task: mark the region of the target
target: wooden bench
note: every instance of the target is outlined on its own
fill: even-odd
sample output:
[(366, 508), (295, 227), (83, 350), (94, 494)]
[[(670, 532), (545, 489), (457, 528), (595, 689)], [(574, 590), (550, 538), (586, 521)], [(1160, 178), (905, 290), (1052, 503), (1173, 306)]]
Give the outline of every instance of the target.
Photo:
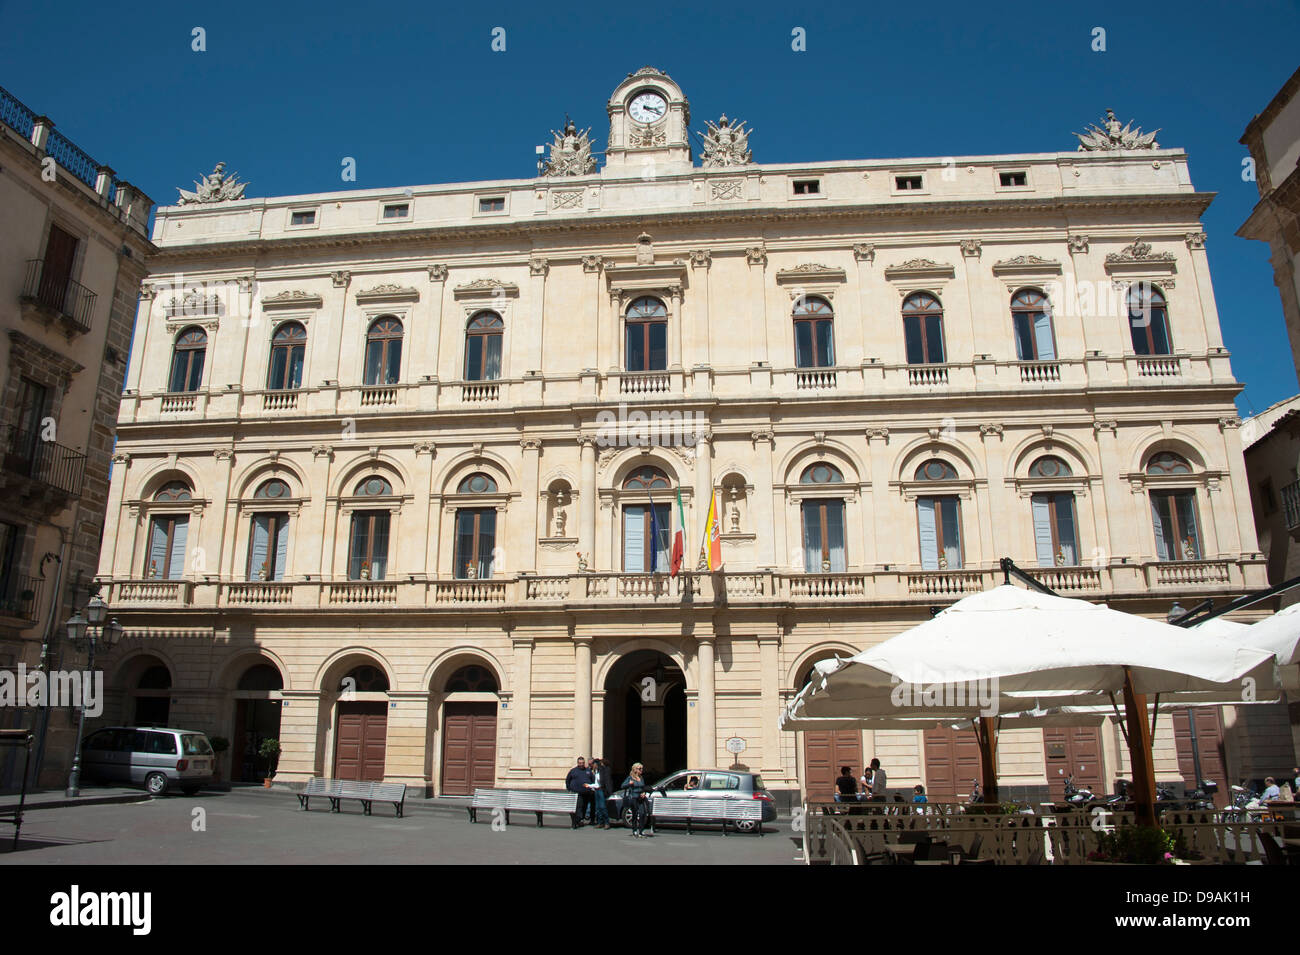
[(758, 800), (654, 795), (651, 799), (650, 816), (654, 825), (660, 822), (686, 822), (688, 834), (693, 833), (693, 825), (697, 822), (720, 824), (725, 836), (729, 827), (742, 822), (756, 822), (759, 835), (765, 835), (762, 823), (763, 803)]
[(579, 794), (575, 792), (556, 792), (533, 790), (506, 790), (476, 789), (471, 804), (467, 808), (471, 822), (477, 822), (477, 810), (482, 809), (491, 811), (502, 810), (508, 826), (511, 810), (536, 813), (538, 827), (543, 827), (543, 814), (548, 813), (569, 815), (574, 829), (577, 825), (577, 811)]
[(339, 812), (341, 800), (352, 799), (361, 802), (364, 815), (371, 815), (373, 802), (386, 802), (394, 805), (396, 817), (403, 817), (406, 784), (328, 779), (314, 776), (298, 796), (302, 810), (309, 810), (309, 801), (312, 796), (326, 798), (331, 802), (331, 812)]

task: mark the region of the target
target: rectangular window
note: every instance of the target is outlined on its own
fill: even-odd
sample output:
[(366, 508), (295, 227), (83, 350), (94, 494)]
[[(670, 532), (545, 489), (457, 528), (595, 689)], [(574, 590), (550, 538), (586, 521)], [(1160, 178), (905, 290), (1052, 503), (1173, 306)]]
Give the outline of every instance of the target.
[(495, 530), (497, 511), (493, 508), (458, 509), (456, 517), (454, 564), (454, 577), (461, 579), (486, 579), (492, 577), (494, 570), (493, 553), (495, 546)]
[(796, 180), (792, 182), (793, 194), (798, 195), (812, 195), (820, 193), (820, 180)]
[(1260, 483), (1259, 488), (1260, 498), (1264, 515), (1271, 515), (1277, 511), (1277, 501), (1273, 483), (1271, 478), (1266, 478)]
[(1018, 311), (1014, 313), (1014, 326), (1018, 358), (1022, 361), (1055, 361), (1056, 357), (1051, 318), (1049, 314)]
[(941, 315), (907, 315), (905, 319), (905, 347), (908, 364), (944, 363), (944, 354)]
[(362, 579), (385, 580), (386, 572), (390, 516), (389, 512), (369, 511), (354, 514), (352, 520), (352, 529), (349, 556), (349, 578), (355, 580)]
[(0, 521), (0, 612), (19, 610), (19, 603), (16, 599), (18, 587), (18, 562), (20, 556), (23, 530), (18, 526)]
[(923, 187), (923, 177), (918, 175), (913, 176), (895, 176), (895, 186), (898, 191), (920, 191)]
[(251, 581), (283, 581), (286, 568), (289, 518), (287, 513), (254, 515), (252, 522), (247, 579)]
[(1031, 501), (1037, 562), (1040, 567), (1058, 566), (1058, 555), (1062, 566), (1074, 566), (1078, 564), (1078, 551), (1073, 493), (1064, 492), (1036, 494), (1032, 496)]
[(1022, 171), (999, 172), (999, 182), (1002, 187), (1022, 187), (1027, 185), (1027, 173)]
[(383, 219), (403, 219), (409, 217), (409, 204), (404, 203), (398, 204), (388, 204), (383, 207)]
[(504, 212), (505, 208), (505, 199), (502, 195), (497, 197), (480, 197), (478, 201), (478, 209), (480, 213)]
[(51, 223), (42, 265), (40, 282), (37, 292), (37, 299), (42, 304), (61, 311), (65, 308), (70, 283), (79, 242), (75, 236)]
[(312, 210), (306, 211), (294, 211), (291, 213), (290, 226), (305, 226), (315, 224), (316, 211)]
[(809, 573), (844, 573), (847, 569), (845, 542), (844, 504), (842, 500), (809, 500), (802, 503), (803, 540), (804, 544), (804, 572)]
[(145, 577), (151, 579), (177, 580), (183, 578), (188, 524), (188, 515), (153, 516), (150, 527), (149, 548), (145, 570)]
[(623, 510), (623, 570), (629, 573), (666, 573), (669, 569), (671, 538), (671, 522), (670, 507), (668, 503), (626, 505)]
[(963, 560), (960, 523), (960, 502), (956, 496), (918, 497), (918, 526), (923, 570), (960, 569), (963, 565)]
[(1150, 496), (1158, 559), (1162, 561), (1197, 560), (1202, 559), (1202, 551), (1199, 535), (1199, 527), (1194, 490), (1178, 491), (1152, 491)]

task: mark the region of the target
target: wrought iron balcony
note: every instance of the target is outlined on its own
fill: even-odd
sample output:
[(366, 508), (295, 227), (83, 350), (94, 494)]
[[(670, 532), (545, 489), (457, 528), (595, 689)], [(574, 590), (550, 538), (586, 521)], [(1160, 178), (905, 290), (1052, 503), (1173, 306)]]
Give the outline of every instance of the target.
[(17, 574), (11, 574), (0, 579), (0, 616), (15, 618), (35, 623), (39, 615), (40, 600), (42, 580)]
[(52, 315), (60, 319), (71, 331), (85, 333), (90, 331), (97, 295), (77, 282), (63, 277), (56, 271), (47, 269), (43, 259), (28, 260), (21, 301), (23, 305)]
[(83, 481), (86, 455), (54, 442), (42, 440), (40, 433), (21, 429), (11, 424), (3, 460), (4, 470), (74, 498), (80, 494)]
[(1282, 487), (1281, 494), (1286, 525), (1288, 530), (1293, 530), (1300, 526), (1300, 481), (1296, 481)]

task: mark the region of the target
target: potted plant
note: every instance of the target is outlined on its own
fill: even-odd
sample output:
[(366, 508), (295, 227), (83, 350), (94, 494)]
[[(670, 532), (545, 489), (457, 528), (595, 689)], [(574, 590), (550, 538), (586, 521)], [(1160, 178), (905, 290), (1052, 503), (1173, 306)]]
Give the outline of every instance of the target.
[(1095, 864), (1162, 865), (1175, 864), (1178, 860), (1198, 857), (1199, 853), (1189, 851), (1183, 838), (1161, 828), (1142, 826), (1126, 826), (1100, 836), (1097, 848), (1088, 853), (1087, 862)]
[(370, 565), (368, 561), (363, 561), (360, 568), (360, 577), (362, 580), (366, 580), (370, 579)]
[(214, 753), (213, 772), (213, 782), (220, 782), (221, 764), (222, 754), (229, 749), (229, 739), (219, 736), (212, 736), (208, 738)]
[(264, 788), (272, 788), (272, 779), (275, 773), (281, 748), (278, 739), (268, 738), (263, 740), (259, 748), (259, 756), (267, 761), (266, 774), (263, 781)]

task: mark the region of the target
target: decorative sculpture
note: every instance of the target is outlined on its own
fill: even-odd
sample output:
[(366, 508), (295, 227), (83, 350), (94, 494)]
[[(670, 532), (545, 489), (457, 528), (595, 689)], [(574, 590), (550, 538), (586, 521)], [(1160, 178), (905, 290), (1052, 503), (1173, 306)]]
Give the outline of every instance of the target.
[(201, 203), (208, 203), (239, 200), (244, 198), (244, 191), (248, 184), (239, 182), (237, 174), (232, 173), (228, 176), (224, 174), (225, 162), (218, 162), (213, 171), (195, 182), (195, 190), (192, 192), (177, 188), (180, 195), (178, 205)]
[(724, 167), (748, 165), (752, 163), (752, 152), (748, 146), (748, 137), (751, 131), (744, 129), (744, 121), (733, 126), (724, 113), (716, 125), (706, 120), (709, 131), (704, 133), (696, 132), (701, 137), (703, 146), (702, 167)]
[(551, 131), (554, 139), (550, 147), (549, 159), (538, 162), (539, 177), (568, 177), (588, 175), (596, 170), (596, 160), (592, 153), (592, 146), (589, 127), (581, 132), (577, 130), (575, 125), (566, 113), (566, 121), (562, 132)]
[(1103, 127), (1091, 125), (1086, 132), (1073, 134), (1080, 140), (1079, 151), (1096, 151), (1138, 149), (1159, 149), (1155, 137), (1159, 129), (1143, 134), (1141, 128), (1132, 128), (1132, 121), (1121, 127), (1112, 109), (1107, 109)]

